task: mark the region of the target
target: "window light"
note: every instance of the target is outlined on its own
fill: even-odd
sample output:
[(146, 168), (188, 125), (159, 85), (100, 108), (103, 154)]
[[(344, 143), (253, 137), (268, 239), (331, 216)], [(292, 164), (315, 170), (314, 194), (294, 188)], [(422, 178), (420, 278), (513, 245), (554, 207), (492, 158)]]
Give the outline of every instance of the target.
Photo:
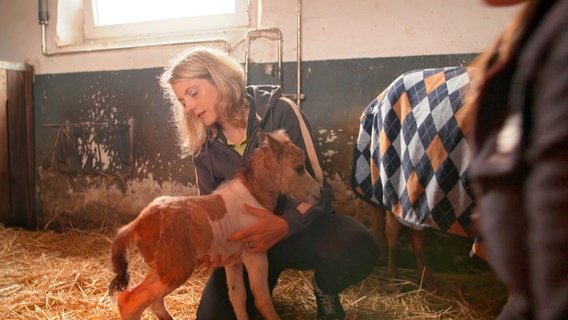
[(105, 39), (118, 39), (163, 36), (169, 36), (177, 34), (189, 34), (207, 31), (220, 31), (242, 27), (247, 27), (249, 23), (248, 8), (248, 0), (115, 0), (84, 0), (84, 36), (86, 40)]
[(113, 25), (151, 21), (177, 19), (191, 17), (220, 15), (221, 14), (236, 14), (235, 0), (162, 0), (158, 1), (154, 0), (92, 0), (94, 24), (98, 26)]

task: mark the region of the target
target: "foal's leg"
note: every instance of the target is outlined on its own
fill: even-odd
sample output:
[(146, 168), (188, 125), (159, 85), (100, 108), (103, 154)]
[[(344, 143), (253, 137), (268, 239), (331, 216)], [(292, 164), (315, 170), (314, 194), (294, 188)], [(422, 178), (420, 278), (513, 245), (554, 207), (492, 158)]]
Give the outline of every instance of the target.
[(186, 280), (179, 281), (179, 276), (167, 277), (170, 279), (174, 278), (175, 279), (174, 283), (180, 283), (177, 285), (172, 285), (172, 283), (164, 283), (155, 270), (152, 270), (143, 281), (129, 290), (122, 292), (118, 298), (118, 304), (120, 311), (122, 320), (136, 320), (140, 319), (145, 309), (152, 305), (152, 310), (158, 310), (159, 314), (156, 315), (161, 319), (172, 319), (163, 304), (163, 298), (184, 282)]
[(121, 315), (121, 319), (126, 320), (136, 320), (140, 319), (144, 311), (156, 298), (156, 293), (152, 292), (151, 288), (155, 288), (160, 283), (159, 278), (153, 270), (143, 281), (130, 289), (123, 292), (118, 296), (118, 304)]
[(264, 318), (266, 320), (275, 320), (280, 319), (275, 310), (273, 305), (268, 283), (268, 262), (266, 254), (251, 254), (244, 252), (242, 256), (243, 263), (244, 263), (248, 273), (250, 286), (255, 300), (255, 305)]
[(233, 263), (235, 264), (226, 265), (225, 268), (227, 283), (229, 299), (231, 303), (237, 319), (240, 320), (248, 320), (248, 315), (246, 309), (246, 290), (244, 281), (243, 276), (243, 263)]
[(163, 298), (158, 298), (155, 302), (150, 305), (150, 309), (156, 316), (159, 320), (173, 320), (172, 316), (169, 314), (165, 306), (164, 302), (164, 298), (162, 297)]

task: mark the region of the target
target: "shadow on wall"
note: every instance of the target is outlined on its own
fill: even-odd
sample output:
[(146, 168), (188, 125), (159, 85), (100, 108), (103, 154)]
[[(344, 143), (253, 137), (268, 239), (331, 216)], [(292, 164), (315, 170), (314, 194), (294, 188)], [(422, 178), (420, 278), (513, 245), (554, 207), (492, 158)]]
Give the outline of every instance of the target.
[(161, 69), (113, 72), (82, 73), (38, 76), (34, 90), (36, 110), (35, 119), (36, 138), (37, 194), (36, 201), (38, 228), (62, 230), (69, 227), (88, 228), (112, 227), (130, 220), (152, 199), (162, 194), (179, 195), (196, 194), (191, 159), (181, 159), (174, 132), (170, 125), (168, 104), (162, 96), (156, 79)]

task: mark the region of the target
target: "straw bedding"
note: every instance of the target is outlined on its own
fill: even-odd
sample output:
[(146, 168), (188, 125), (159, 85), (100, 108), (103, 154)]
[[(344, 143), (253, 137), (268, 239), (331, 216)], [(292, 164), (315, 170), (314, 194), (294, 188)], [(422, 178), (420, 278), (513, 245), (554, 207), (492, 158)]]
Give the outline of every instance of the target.
[[(30, 231), (0, 226), (0, 319), (118, 319), (115, 297), (108, 294), (107, 287), (112, 275), (109, 264), (109, 255), (112, 233), (72, 229), (62, 233)], [(490, 272), (466, 274), (436, 274), (441, 289), (433, 293), (421, 289), (420, 284), (409, 280), (415, 277), (415, 270), (401, 270), (401, 280), (386, 281), (384, 267), (377, 267), (368, 279), (347, 289), (340, 297), (351, 319), (492, 319), (503, 303), (506, 293)], [(315, 319), (315, 303), (311, 287), (311, 271), (290, 271), (283, 274), (274, 292), (275, 307), (283, 319)], [(198, 301), (209, 271), (200, 269), (181, 287), (166, 298), (166, 304), (175, 319), (193, 319)], [(144, 277), (146, 268), (135, 251), (130, 258), (131, 281), (136, 284)], [(143, 319), (154, 319), (147, 311)]]

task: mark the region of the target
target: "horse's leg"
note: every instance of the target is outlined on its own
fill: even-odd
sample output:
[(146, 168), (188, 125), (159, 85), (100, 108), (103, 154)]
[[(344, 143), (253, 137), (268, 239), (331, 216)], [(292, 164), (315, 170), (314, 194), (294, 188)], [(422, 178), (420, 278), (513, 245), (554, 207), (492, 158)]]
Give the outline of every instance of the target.
[(233, 307), (233, 309), (238, 320), (248, 320), (248, 315), (246, 309), (246, 290), (243, 277), (243, 263), (233, 263), (235, 264), (226, 265), (225, 268), (227, 283), (229, 299)]
[(173, 320), (172, 316), (170, 315), (165, 306), (164, 301), (164, 297), (160, 298), (159, 298), (154, 302), (150, 305), (150, 310), (156, 315), (159, 320)]
[(156, 271), (151, 271), (142, 282), (131, 288), (122, 292), (118, 297), (118, 305), (121, 315), (121, 319), (126, 320), (136, 320), (140, 319), (144, 311), (156, 298), (156, 293), (152, 292), (151, 288), (156, 286), (156, 284), (160, 283), (159, 278), (155, 272)]
[(412, 229), (410, 237), (411, 237), (411, 242), (413, 249), (415, 255), (417, 268), (420, 276), (421, 282), (426, 289), (432, 290), (436, 289), (432, 274), (427, 262), (424, 245), (425, 241), (424, 232), (420, 230), (416, 230)]
[(184, 274), (179, 274), (171, 272), (161, 279), (156, 270), (152, 270), (143, 281), (129, 290), (122, 292), (118, 298), (118, 304), (120, 311), (122, 320), (136, 320), (140, 319), (145, 309), (152, 305), (152, 311), (157, 310), (158, 312), (157, 316), (161, 319), (172, 319), (163, 304), (164, 297), (185, 282), (188, 277)]
[(385, 223), (387, 211), (379, 207), (371, 206), (371, 212), (369, 216), (369, 223), (372, 234), (374, 238), (380, 249), (380, 255), (379, 259), (383, 262), (387, 259), (388, 249), (388, 244), (385, 232), (386, 227)]
[(398, 277), (398, 275), (395, 254), (396, 256), (398, 238), (399, 236), (400, 224), (395, 217), (393, 212), (387, 211), (386, 220), (386, 235), (388, 247), (387, 276), (392, 279)]
[(276, 320), (280, 319), (275, 310), (273, 305), (268, 283), (268, 262), (266, 254), (249, 254), (245, 252), (242, 256), (243, 262), (248, 272), (250, 285), (254, 298), (255, 306), (266, 320)]

